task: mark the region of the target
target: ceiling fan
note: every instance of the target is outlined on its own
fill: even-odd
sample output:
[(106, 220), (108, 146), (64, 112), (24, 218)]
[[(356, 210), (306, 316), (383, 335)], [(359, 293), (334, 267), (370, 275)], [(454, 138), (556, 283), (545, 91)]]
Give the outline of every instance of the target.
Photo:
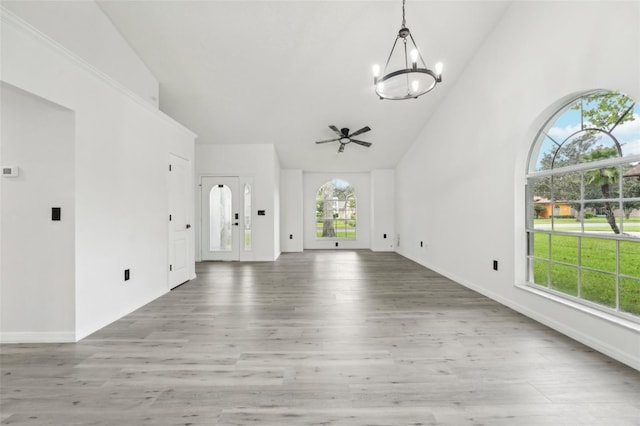
[(327, 126), (334, 131), (338, 136), (337, 138), (326, 140), (321, 141), (317, 141), (316, 144), (320, 144), (332, 142), (339, 141), (340, 145), (338, 152), (339, 153), (343, 152), (346, 145), (353, 142), (353, 143), (367, 147), (371, 147), (372, 143), (358, 140), (351, 138), (353, 137), (369, 131), (371, 130), (370, 127), (366, 126), (350, 134), (348, 128), (344, 128), (340, 129), (333, 125)]

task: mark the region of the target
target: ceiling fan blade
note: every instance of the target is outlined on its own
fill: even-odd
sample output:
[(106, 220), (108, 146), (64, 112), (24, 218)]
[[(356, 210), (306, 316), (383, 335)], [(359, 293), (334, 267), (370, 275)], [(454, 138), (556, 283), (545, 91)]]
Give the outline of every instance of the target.
[(342, 153), (344, 150), (345, 144), (342, 144), (341, 142), (339, 149), (338, 148), (338, 153)]
[(369, 142), (352, 139), (351, 138), (351, 142), (367, 147), (369, 147), (373, 144)]
[(334, 131), (338, 136), (343, 137), (342, 133), (340, 131), (337, 127), (333, 125), (329, 125), (328, 127)]
[(348, 136), (351, 137), (356, 136), (363, 133), (367, 132), (371, 130), (369, 126), (366, 126), (359, 130), (358, 130), (350, 135)]
[(320, 144), (325, 143), (338, 141), (341, 138), (336, 138), (332, 139), (319, 141), (314, 142), (317, 144)]

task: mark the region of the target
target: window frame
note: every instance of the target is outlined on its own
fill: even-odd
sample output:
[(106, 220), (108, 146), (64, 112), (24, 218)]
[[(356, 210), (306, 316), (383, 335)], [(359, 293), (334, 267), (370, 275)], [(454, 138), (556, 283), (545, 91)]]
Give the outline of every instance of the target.
[[(317, 241), (325, 241), (329, 240), (336, 241), (357, 241), (358, 233), (358, 223), (357, 214), (358, 206), (356, 188), (347, 180), (335, 177), (326, 181), (319, 186), (315, 192), (314, 203), (316, 203), (314, 207), (315, 216), (314, 221), (314, 234)], [(345, 216), (350, 210), (347, 205), (351, 199), (353, 199), (355, 206), (353, 210), (355, 217), (354, 219), (346, 218), (333, 218), (335, 231), (336, 230), (344, 229), (345, 236), (326, 236), (318, 235), (318, 224), (324, 220), (317, 217), (318, 209), (317, 205), (318, 201), (318, 197), (323, 187), (328, 184), (331, 184), (337, 180), (346, 184), (346, 188), (352, 189), (348, 195), (345, 191), (345, 199), (335, 199), (334, 202), (340, 203), (344, 203), (344, 208)], [(347, 237), (347, 222), (354, 222), (353, 231), (353, 237)], [(336, 227), (334, 222), (338, 220), (344, 221), (345, 225), (343, 228)]]
[[(605, 133), (613, 140), (619, 156), (589, 162), (553, 167), (558, 152), (578, 133), (590, 130), (582, 124), (581, 130), (567, 136), (561, 144), (551, 139), (558, 146), (553, 153), (551, 168), (543, 170), (536, 170), (540, 158), (543, 145), (551, 127), (575, 104), (582, 99), (594, 94), (610, 92), (600, 90), (585, 93), (574, 97), (554, 111), (541, 127), (532, 143), (526, 165), (528, 170), (525, 176), (525, 228), (526, 254), (525, 282), (528, 287), (544, 291), (564, 299), (625, 319), (640, 323), (640, 315), (621, 310), (620, 289), (620, 279), (640, 281), (640, 276), (632, 276), (621, 273), (620, 266), (621, 253), (620, 248), (622, 241), (629, 241), (640, 244), (640, 238), (624, 234), (624, 220), (619, 220), (622, 227), (620, 234), (608, 234), (600, 235), (586, 230), (584, 220), (580, 221), (580, 231), (564, 231), (555, 229), (553, 212), (549, 229), (536, 228), (534, 221), (534, 195), (534, 182), (550, 177), (550, 202), (552, 213), (558, 201), (567, 201), (573, 204), (580, 204), (580, 211), (584, 212), (586, 204), (608, 201), (614, 204), (614, 209), (621, 209), (624, 202), (640, 201), (640, 196), (624, 198), (624, 180), (622, 176), (623, 166), (640, 162), (640, 154), (623, 156), (620, 143), (607, 129), (594, 128), (596, 131)], [(583, 239), (591, 239), (615, 242), (615, 271), (606, 271), (583, 265), (582, 259), (583, 253)], [(608, 198), (592, 199), (585, 197), (586, 171), (618, 167), (617, 194)], [(615, 306), (608, 306), (583, 297), (584, 284), (582, 279), (585, 272), (594, 275), (603, 274), (614, 277), (615, 285)], [(553, 177), (564, 176), (571, 173), (579, 174), (580, 182), (580, 200), (561, 200), (554, 197), (555, 188), (551, 181)], [(577, 290), (575, 295), (552, 288), (552, 275), (554, 266), (575, 268)], [(557, 258), (554, 261), (552, 253), (554, 236), (565, 236), (575, 238), (577, 247), (575, 263), (564, 263)], [(534, 262), (543, 262), (546, 267), (546, 284), (535, 282), (536, 267)], [(545, 235), (547, 240), (547, 253), (543, 255), (535, 250), (536, 235)], [(620, 123), (629, 111), (634, 114), (635, 102), (620, 117), (619, 121), (610, 129), (612, 130)]]

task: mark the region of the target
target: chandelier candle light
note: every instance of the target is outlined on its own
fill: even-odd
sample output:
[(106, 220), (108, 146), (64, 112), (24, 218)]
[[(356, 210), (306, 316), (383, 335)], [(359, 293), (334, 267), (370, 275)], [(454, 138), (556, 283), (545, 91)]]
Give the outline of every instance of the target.
[[(406, 24), (405, 13), (405, 0), (403, 0), (402, 11), (402, 25), (395, 40), (384, 68), (382, 78), (380, 74), (380, 65), (373, 65), (375, 92), (381, 99), (400, 100), (416, 98), (432, 90), (436, 85), (442, 81), (442, 70), (443, 66), (441, 62), (437, 63), (434, 72), (427, 67)], [(402, 43), (398, 43), (401, 39)]]

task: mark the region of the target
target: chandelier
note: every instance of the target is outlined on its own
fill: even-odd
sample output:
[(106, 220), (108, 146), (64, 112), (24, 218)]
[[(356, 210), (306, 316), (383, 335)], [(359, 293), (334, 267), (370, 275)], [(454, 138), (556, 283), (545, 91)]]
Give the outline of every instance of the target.
[(405, 0), (403, 0), (402, 9), (402, 24), (385, 65), (382, 76), (380, 76), (380, 65), (373, 65), (375, 92), (381, 99), (400, 100), (416, 98), (432, 90), (436, 85), (442, 81), (442, 62), (435, 64), (435, 72), (427, 67), (424, 60), (418, 49), (410, 30), (406, 27), (405, 10)]

